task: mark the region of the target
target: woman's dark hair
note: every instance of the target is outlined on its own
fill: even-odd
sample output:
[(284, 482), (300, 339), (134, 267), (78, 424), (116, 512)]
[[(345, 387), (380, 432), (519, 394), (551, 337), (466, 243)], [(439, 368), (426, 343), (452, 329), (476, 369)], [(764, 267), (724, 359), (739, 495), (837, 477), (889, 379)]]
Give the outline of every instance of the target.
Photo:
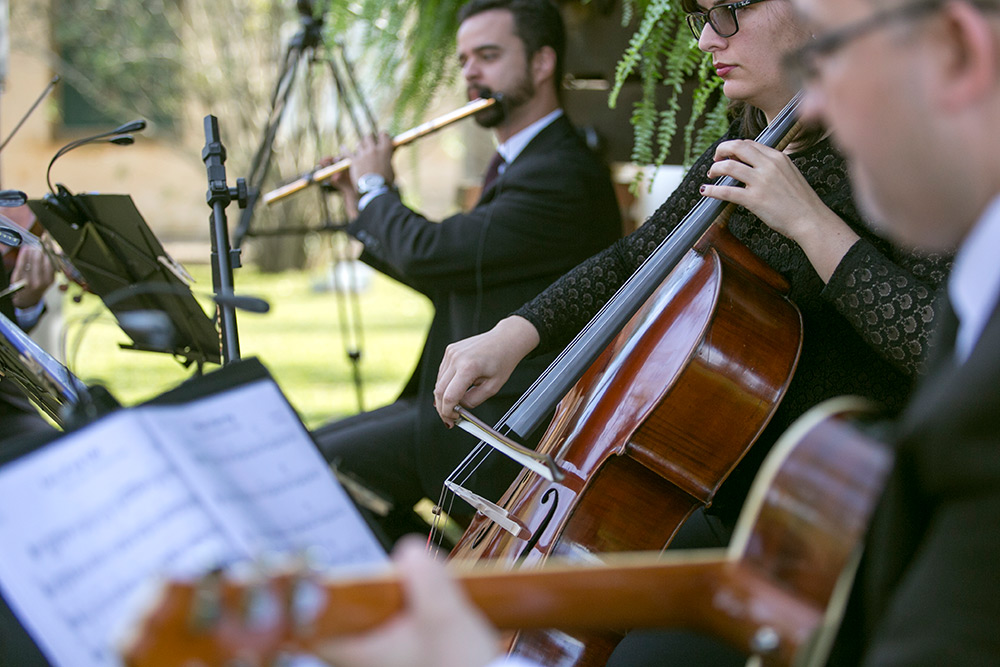
[(564, 23), (558, 9), (548, 0), (471, 0), (460, 9), (458, 16), (459, 24), (471, 17), (486, 11), (499, 9), (509, 11), (513, 16), (515, 27), (515, 33), (525, 46), (526, 55), (529, 59), (543, 47), (548, 46), (554, 50), (556, 56), (555, 79), (556, 91), (560, 90), (562, 82), (566, 40)]
[[(729, 100), (728, 111), (731, 118), (739, 122), (739, 134), (741, 138), (755, 138), (767, 127), (767, 121), (765, 115), (761, 110), (744, 101)], [(825, 129), (817, 126), (810, 126), (801, 129), (795, 141), (796, 147), (800, 150), (810, 147), (819, 141), (825, 135)], [(681, 0), (681, 8), (687, 13), (691, 13), (703, 11), (702, 7), (698, 5), (697, 0)]]

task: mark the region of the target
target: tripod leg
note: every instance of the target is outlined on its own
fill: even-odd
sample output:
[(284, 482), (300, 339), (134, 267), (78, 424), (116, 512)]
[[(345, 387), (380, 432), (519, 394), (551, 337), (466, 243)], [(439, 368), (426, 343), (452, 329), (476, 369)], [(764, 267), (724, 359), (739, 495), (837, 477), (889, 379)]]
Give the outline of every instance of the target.
[(362, 357), (363, 343), (363, 330), (360, 306), (360, 283), (355, 262), (351, 261), (347, 258), (348, 240), (344, 233), (336, 234), (333, 244), (340, 247), (334, 249), (334, 278), (341, 337), (344, 343), (345, 354), (351, 366), (352, 376), (359, 412), (365, 412), (363, 380), (360, 366)]
[(261, 188), (270, 166), (275, 136), (282, 120), (287, 104), (288, 97), (297, 73), (299, 64), (303, 56), (303, 52), (294, 39), (287, 49), (283, 59), (282, 68), (271, 97), (271, 107), (262, 139), (252, 161), (247, 180), (249, 194), (246, 207), (242, 209), (239, 221), (233, 236), (233, 247), (239, 250), (245, 237), (249, 234), (252, 219)]

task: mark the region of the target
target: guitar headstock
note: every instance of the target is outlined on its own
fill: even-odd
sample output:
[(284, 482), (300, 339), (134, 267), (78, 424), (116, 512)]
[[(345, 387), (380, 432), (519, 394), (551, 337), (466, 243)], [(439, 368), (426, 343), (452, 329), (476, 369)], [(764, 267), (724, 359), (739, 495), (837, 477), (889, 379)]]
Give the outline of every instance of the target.
[(170, 580), (162, 586), (158, 597), (134, 628), (121, 651), (124, 664), (130, 667), (258, 667), (270, 664), (282, 653), (310, 653), (318, 642), (337, 635), (357, 633), (377, 626), (403, 608), (403, 594), (397, 578), (388, 572), (356, 578), (338, 576), (332, 579), (305, 565), (263, 575), (243, 576), (239, 573), (215, 572), (196, 581)]
[(236, 665), (255, 667), (270, 664), (278, 653), (291, 643), (289, 635), (293, 624), (295, 591), (304, 580), (287, 575), (251, 582), (243, 582), (218, 573), (214, 573), (196, 581), (169, 581), (163, 586), (155, 603), (137, 625), (122, 651), (123, 662), (130, 667), (156, 667)]

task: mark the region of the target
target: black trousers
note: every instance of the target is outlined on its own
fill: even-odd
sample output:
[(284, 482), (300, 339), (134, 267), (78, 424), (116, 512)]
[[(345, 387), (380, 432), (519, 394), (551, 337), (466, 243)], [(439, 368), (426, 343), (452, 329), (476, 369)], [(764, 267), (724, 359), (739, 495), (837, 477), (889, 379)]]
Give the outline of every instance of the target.
[(55, 430), (38, 412), (24, 395), (16, 387), (12, 387), (13, 381), (0, 381), (0, 441), (35, 434), (56, 434)]
[(417, 531), (426, 533), (428, 526), (419, 520), (413, 511), (414, 505), (426, 496), (417, 473), (415, 433), (417, 417), (415, 399), (401, 399), (382, 408), (352, 416), (323, 426), (315, 430), (312, 435), (325, 459), (343, 473), (353, 477), (379, 495), (391, 502), (392, 510), (384, 517), (359, 504), (359, 510), (388, 549), (403, 535)]

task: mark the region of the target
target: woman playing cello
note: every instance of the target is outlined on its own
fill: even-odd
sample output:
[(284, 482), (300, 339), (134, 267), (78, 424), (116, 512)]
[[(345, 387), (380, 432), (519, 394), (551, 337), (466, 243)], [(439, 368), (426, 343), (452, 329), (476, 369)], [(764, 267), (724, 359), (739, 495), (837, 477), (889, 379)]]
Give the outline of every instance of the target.
[[(799, 415), (825, 398), (847, 393), (869, 396), (892, 410), (900, 405), (925, 354), (935, 288), (947, 271), (948, 259), (898, 251), (874, 235), (865, 225), (853, 202), (844, 162), (819, 128), (805, 132), (783, 152), (749, 141), (795, 94), (781, 68), (782, 55), (809, 37), (797, 24), (787, 0), (752, 0), (720, 5), (683, 1), (700, 49), (710, 54), (736, 118), (726, 134), (696, 161), (677, 190), (636, 232), (583, 263), (487, 333), (452, 344), (446, 352), (435, 389), (436, 406), (445, 423), (454, 423), (456, 404), (474, 407), (498, 390), (518, 361), (530, 354), (561, 348), (581, 329), (704, 194), (737, 204), (728, 230), (791, 283), (790, 297), (803, 316), (804, 340), (797, 371), (767, 431), (718, 492), (713, 507), (725, 526), (737, 515), (750, 480), (772, 441)], [(724, 174), (741, 181), (746, 187), (718, 187), (708, 183)]]

